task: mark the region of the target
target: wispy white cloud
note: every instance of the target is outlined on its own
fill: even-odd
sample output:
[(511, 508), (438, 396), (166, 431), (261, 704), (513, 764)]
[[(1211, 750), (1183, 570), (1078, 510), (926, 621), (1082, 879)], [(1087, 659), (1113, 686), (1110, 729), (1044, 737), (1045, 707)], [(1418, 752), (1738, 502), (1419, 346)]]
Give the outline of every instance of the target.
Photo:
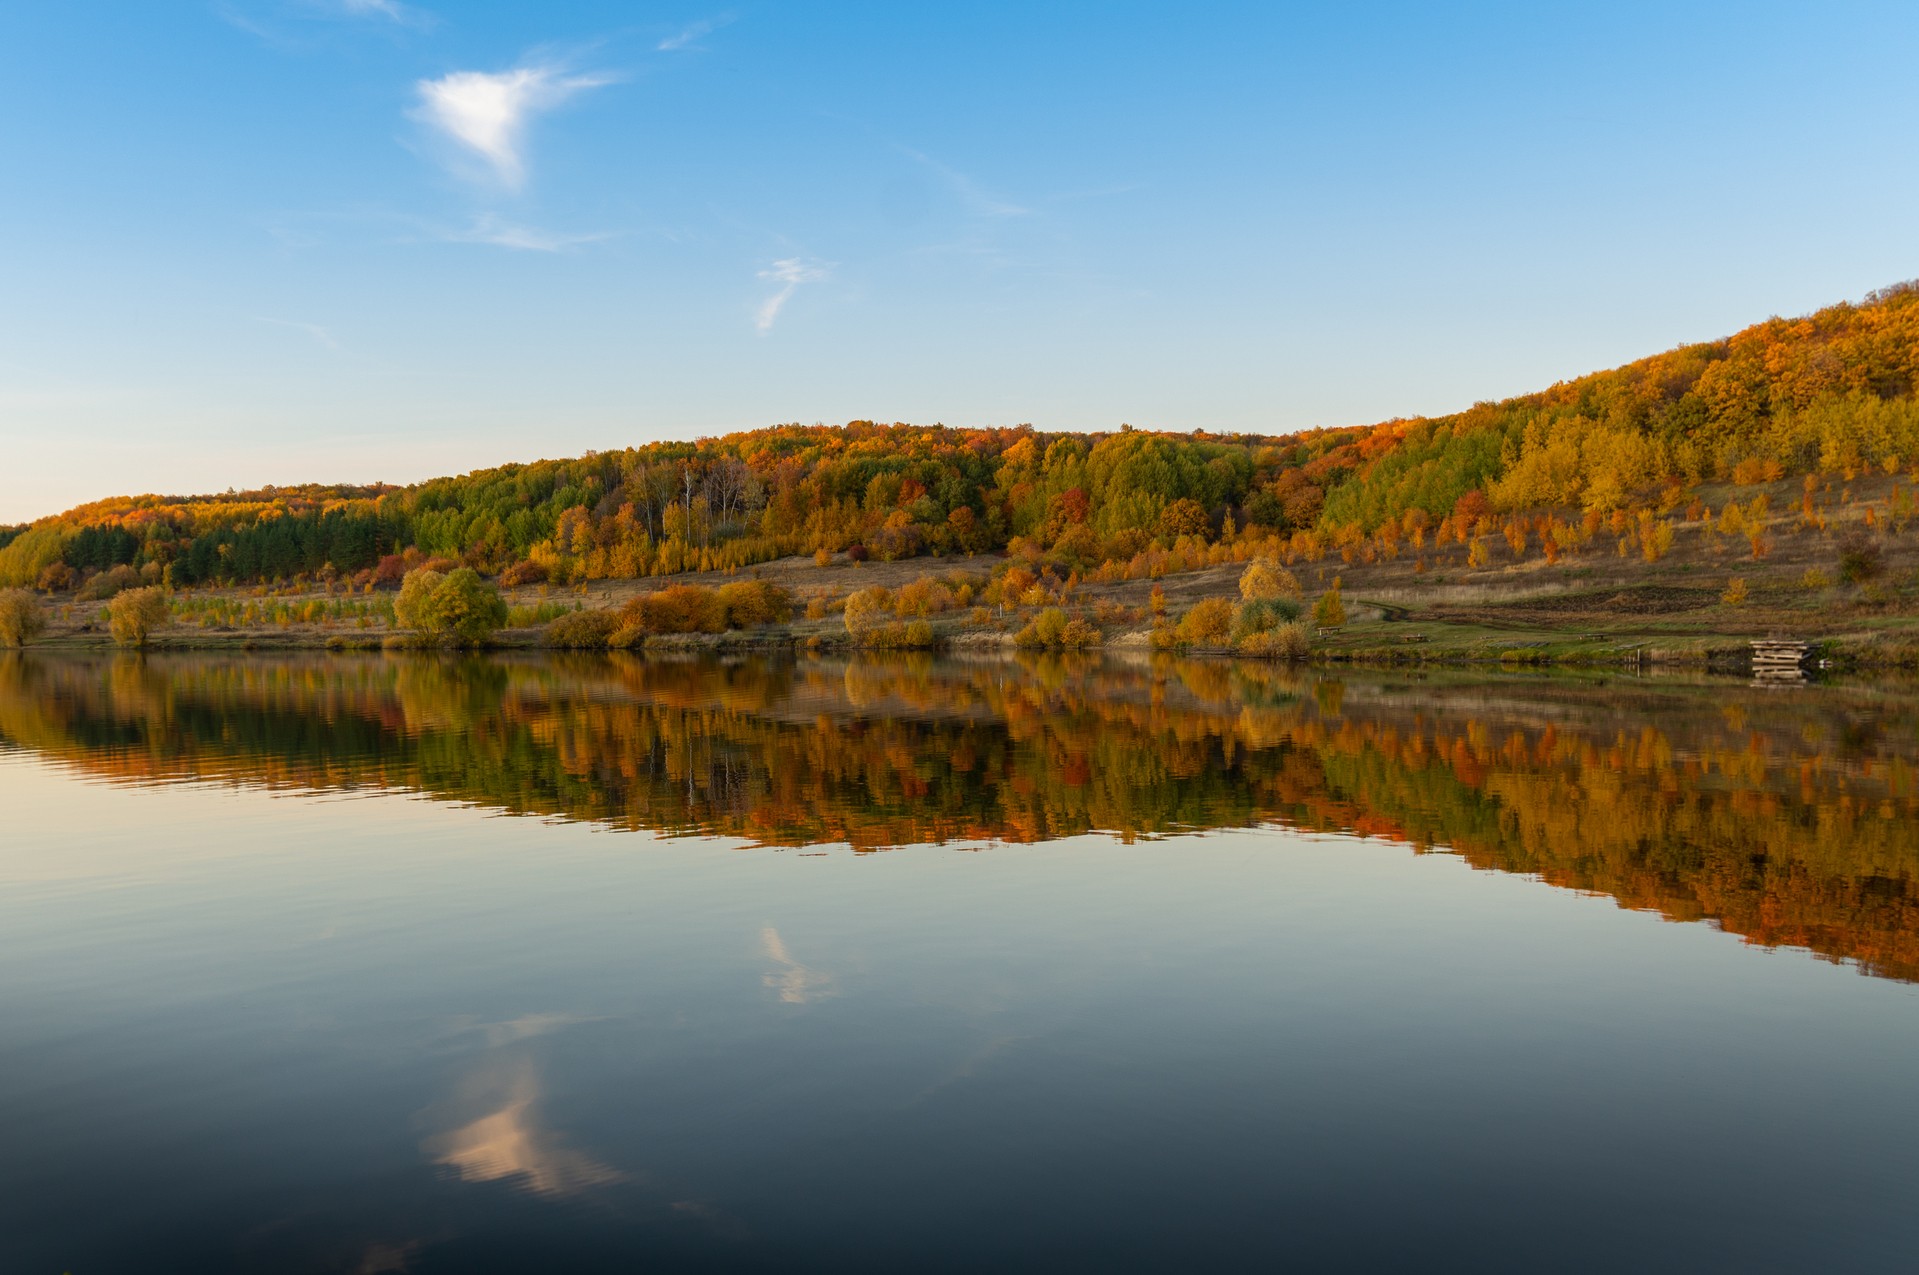
[(700, 20), (687, 25), (674, 34), (663, 39), (655, 46), (658, 52), (674, 52), (697, 47), (697, 41), (716, 30), (733, 22), (736, 16), (731, 13), (725, 13), (716, 16)]
[(358, 17), (378, 17), (406, 25), (417, 22), (416, 11), (394, 0), (338, 0), (337, 7), (344, 15)]
[(345, 352), (345, 348), (326, 327), (316, 324), (255, 315), (255, 322), (287, 328), (306, 333), (321, 345), (330, 350)]
[(272, 45), (290, 50), (311, 47), (310, 28), (299, 25), (328, 21), (345, 23), (365, 20), (379, 26), (426, 30), (438, 25), (437, 15), (398, 0), (279, 0), (275, 3), (251, 3), (243, 5), (221, 0), (213, 6), (213, 13), (224, 21)]
[(504, 220), (492, 214), (481, 214), (467, 228), (441, 231), (437, 237), (446, 242), (484, 244), (518, 250), (552, 253), (616, 237), (611, 232), (575, 233), (555, 232)]
[(972, 178), (921, 152), (905, 146), (898, 146), (899, 152), (921, 165), (936, 176), (966, 207), (969, 212), (977, 216), (994, 218), (1024, 216), (1031, 211), (1027, 208), (1002, 199), (984, 190)]
[(801, 258), (790, 258), (776, 261), (768, 269), (760, 271), (759, 277), (782, 285), (762, 302), (756, 313), (755, 326), (763, 334), (771, 329), (783, 308), (801, 285), (823, 281), (830, 278), (830, 267), (821, 263), (813, 263)]
[(531, 117), (554, 108), (580, 92), (613, 82), (615, 77), (603, 74), (574, 74), (550, 65), (526, 65), (496, 73), (463, 71), (416, 83), (419, 101), (413, 115), (480, 157), (500, 182), (512, 189), (521, 186), (525, 176), (525, 132)]

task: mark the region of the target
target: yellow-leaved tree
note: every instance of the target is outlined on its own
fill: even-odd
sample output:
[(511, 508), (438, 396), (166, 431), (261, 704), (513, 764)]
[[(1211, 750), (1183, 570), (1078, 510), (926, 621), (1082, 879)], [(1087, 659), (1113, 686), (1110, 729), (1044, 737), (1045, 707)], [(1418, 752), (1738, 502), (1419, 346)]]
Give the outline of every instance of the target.
[(1314, 605), (1312, 616), (1315, 625), (1320, 628), (1340, 628), (1347, 622), (1347, 616), (1342, 599), (1339, 585), (1335, 584), (1333, 588), (1324, 593)]
[(27, 589), (8, 589), (0, 592), (0, 646), (19, 647), (26, 645), (45, 629), (44, 615), (35, 596)]
[(1270, 559), (1258, 558), (1249, 563), (1239, 580), (1239, 588), (1243, 599), (1247, 601), (1263, 601), (1284, 598), (1299, 598), (1302, 593), (1299, 583), (1292, 573)]
[(121, 645), (138, 648), (146, 647), (153, 631), (166, 626), (171, 621), (171, 609), (165, 591), (157, 585), (124, 590), (114, 595), (108, 605), (110, 630), (115, 641)]

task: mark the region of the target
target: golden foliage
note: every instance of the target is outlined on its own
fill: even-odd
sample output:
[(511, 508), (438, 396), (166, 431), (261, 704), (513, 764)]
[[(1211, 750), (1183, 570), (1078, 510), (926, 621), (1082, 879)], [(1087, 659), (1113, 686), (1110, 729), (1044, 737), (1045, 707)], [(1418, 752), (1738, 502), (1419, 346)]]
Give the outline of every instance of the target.
[(171, 617), (170, 608), (165, 591), (155, 585), (122, 591), (112, 598), (108, 606), (110, 630), (115, 642), (123, 646), (139, 648), (147, 644), (153, 632), (168, 625)]
[(1270, 559), (1259, 558), (1250, 562), (1238, 581), (1241, 598), (1250, 601), (1302, 597), (1302, 591), (1298, 580), (1291, 572)]
[(23, 589), (0, 590), (0, 646), (21, 647), (33, 641), (45, 628), (45, 617), (37, 599), (31, 592)]

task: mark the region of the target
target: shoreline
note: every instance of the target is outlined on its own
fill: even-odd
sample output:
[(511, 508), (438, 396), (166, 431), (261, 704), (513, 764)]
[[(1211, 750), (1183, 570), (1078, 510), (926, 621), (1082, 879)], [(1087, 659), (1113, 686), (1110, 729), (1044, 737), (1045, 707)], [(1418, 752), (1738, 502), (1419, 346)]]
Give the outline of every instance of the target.
[[(1478, 667), (1553, 669), (1627, 668), (1738, 672), (1751, 668), (1753, 643), (1765, 635), (1735, 635), (1666, 642), (1627, 635), (1533, 632), (1432, 643), (1423, 632), (1388, 641), (1376, 633), (1337, 634), (1299, 661), (1247, 655), (1229, 648), (1198, 646), (1161, 652), (1149, 647), (1145, 631), (1112, 634), (1100, 643), (1067, 650), (1085, 654), (1167, 654), (1183, 658), (1379, 668)], [(557, 646), (544, 641), (544, 629), (501, 630), (486, 641), (466, 648), (414, 642), (405, 633), (366, 636), (268, 630), (160, 632), (142, 648), (122, 647), (105, 632), (66, 632), (47, 635), (17, 650), (100, 653), (219, 653), (248, 652), (423, 653), (454, 650), (604, 654), (605, 648)], [(1011, 632), (971, 629), (936, 631), (932, 644), (908, 647), (863, 646), (836, 625), (792, 624), (731, 632), (652, 635), (629, 650), (633, 654), (833, 652), (968, 654), (1061, 652), (1060, 648), (1019, 647)], [(1919, 646), (1887, 646), (1843, 636), (1809, 640), (1808, 671), (1863, 672), (1919, 668)]]

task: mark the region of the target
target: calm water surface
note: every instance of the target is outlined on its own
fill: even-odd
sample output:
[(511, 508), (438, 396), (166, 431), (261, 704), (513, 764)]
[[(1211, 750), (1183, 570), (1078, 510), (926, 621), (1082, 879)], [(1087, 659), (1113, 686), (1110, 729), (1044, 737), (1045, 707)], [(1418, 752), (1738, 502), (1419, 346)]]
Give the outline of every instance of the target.
[(1709, 681), (1343, 676), (1175, 661), (442, 659), (329, 656), (73, 658), (0, 658), (0, 1269), (8, 1272), (1029, 1269), (1912, 1270), (1919, 1219), (1919, 695), (1882, 684), (1769, 691)]

